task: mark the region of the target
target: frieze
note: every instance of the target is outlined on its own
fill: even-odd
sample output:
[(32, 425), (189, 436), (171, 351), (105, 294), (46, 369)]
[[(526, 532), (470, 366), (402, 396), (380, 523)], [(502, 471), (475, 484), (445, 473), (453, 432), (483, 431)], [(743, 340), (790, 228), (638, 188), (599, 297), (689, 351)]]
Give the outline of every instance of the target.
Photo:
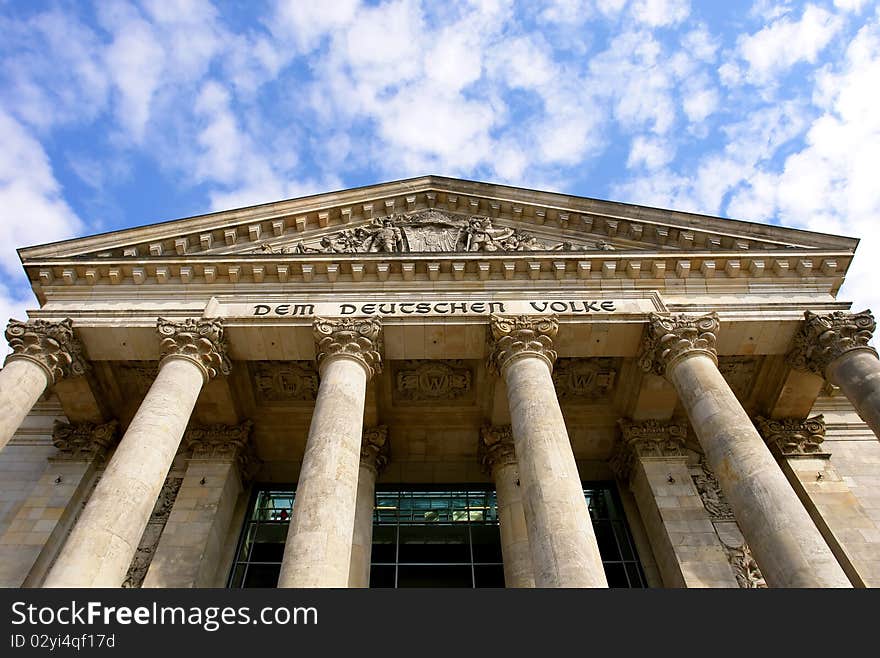
[(257, 401), (261, 403), (300, 401), (312, 401), (316, 400), (319, 383), (319, 377), (314, 364), (310, 361), (259, 361), (248, 364)]
[(614, 385), (617, 372), (612, 359), (606, 358), (583, 359), (579, 358), (562, 358), (557, 360), (552, 375), (558, 398), (564, 400), (574, 399), (581, 400), (595, 400), (604, 397)]
[(734, 572), (735, 577), (740, 588), (752, 589), (753, 588), (767, 588), (767, 584), (752, 554), (749, 546), (745, 543), (737, 547), (730, 547), (724, 544), (724, 549), (730, 564)]
[(398, 367), (395, 380), (395, 399), (406, 401), (454, 401), (467, 396), (471, 391), (473, 375), (470, 369), (460, 360), (449, 360), (445, 361), (406, 361)]
[(335, 232), (321, 237), (315, 241), (302, 240), (292, 245), (275, 245), (268, 243), (255, 248), (253, 252), (264, 254), (347, 254), (370, 253), (419, 253), (557, 251), (614, 251), (613, 245), (603, 240), (578, 245), (569, 241), (548, 243), (521, 229), (495, 225), (490, 217), (452, 215), (436, 209), (429, 209), (411, 214), (396, 214), (373, 220), (368, 224)]
[(122, 585), (123, 588), (137, 588), (141, 587), (153, 558), (162, 533), (170, 515), (172, 507), (183, 482), (183, 478), (177, 477), (167, 477), (161, 490)]
[(735, 519), (733, 511), (726, 499), (715, 475), (703, 458), (697, 467), (690, 469), (691, 475), (704, 506), (712, 521), (729, 521)]

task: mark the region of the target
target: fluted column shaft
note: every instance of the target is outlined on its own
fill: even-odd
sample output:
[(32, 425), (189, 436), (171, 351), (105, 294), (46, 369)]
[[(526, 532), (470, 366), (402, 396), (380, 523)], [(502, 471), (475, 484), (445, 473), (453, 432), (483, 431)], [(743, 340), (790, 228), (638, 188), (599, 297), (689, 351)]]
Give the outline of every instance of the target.
[(382, 426), (366, 429), (363, 434), (357, 488), (357, 497), (348, 586), (352, 588), (369, 588), (370, 576), (374, 509), (375, 505), (375, 488), (377, 477), (387, 464), (389, 456), (389, 445), (387, 427)]
[(642, 360), (643, 367), (659, 370), (674, 386), (708, 462), (732, 508), (741, 529), (768, 584), (772, 587), (850, 587), (848, 579), (734, 394), (718, 369), (714, 346), (720, 324), (715, 314), (698, 318), (652, 316)]
[(13, 351), (7, 358), (4, 366), (0, 373), (0, 450), (8, 443), (32, 408), (46, 389), (65, 376), (83, 374), (87, 368), (86, 363), (82, 358), (80, 346), (73, 334), (71, 319), (56, 323), (38, 320), (28, 322), (10, 321), (6, 331), (6, 337)]
[(506, 383), (512, 430), (519, 471), (536, 587), (608, 587), (573, 453), (551, 376), (552, 365), (556, 356), (550, 346), (559, 326), (555, 318), (502, 317), (492, 316), (492, 332), (496, 343), (490, 364), (504, 377)]
[(486, 427), (482, 429), (479, 451), (483, 468), (492, 476), (496, 489), (498, 514), (505, 583), (506, 588), (535, 588), (535, 581), (527, 528), (526, 524), (518, 466), (516, 461), (511, 429), (507, 427)]
[(355, 521), (363, 420), (367, 383), (381, 363), (378, 349), (381, 328), (377, 319), (362, 320), (345, 318), (340, 320), (315, 319), (315, 331), (321, 380), (309, 431), (279, 578), (279, 587), (314, 587), (343, 588), (348, 586)]
[(184, 433), (202, 386), (211, 377), (229, 370), (222, 338), (222, 328), (218, 320), (193, 320), (177, 323), (159, 320), (163, 356), (156, 378), (135, 415), (44, 583), (44, 587), (119, 587), (123, 581)]
[(875, 321), (870, 311), (858, 313), (836, 312), (823, 316), (807, 311), (804, 326), (795, 338), (795, 345), (789, 356), (789, 362), (794, 368), (807, 370), (824, 377), (833, 385), (838, 386), (876, 436), (880, 437), (880, 361), (876, 350), (868, 344), (876, 327)]

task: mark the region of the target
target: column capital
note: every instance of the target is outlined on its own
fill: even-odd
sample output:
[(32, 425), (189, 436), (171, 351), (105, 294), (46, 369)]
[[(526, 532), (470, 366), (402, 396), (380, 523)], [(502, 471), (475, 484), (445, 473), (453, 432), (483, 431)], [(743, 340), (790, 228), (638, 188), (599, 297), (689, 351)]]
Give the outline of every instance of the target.
[(359, 318), (316, 318), (313, 323), (313, 333), (315, 340), (318, 367), (320, 371), (325, 363), (334, 357), (348, 357), (361, 363), (367, 372), (368, 379), (381, 372), (382, 328), (379, 317)]
[(685, 450), (685, 441), (687, 434), (685, 422), (651, 420), (636, 422), (623, 417), (617, 421), (621, 431), (610, 460), (611, 467), (621, 480), (628, 480), (636, 459), (655, 460), (683, 459), (687, 457)]
[(857, 313), (838, 311), (821, 315), (806, 310), (804, 324), (795, 336), (792, 347), (787, 356), (788, 365), (797, 370), (806, 370), (823, 377), (828, 366), (845, 353), (856, 350), (866, 350), (877, 356), (877, 351), (868, 344), (877, 326), (870, 309)]
[(715, 312), (702, 316), (692, 316), (680, 315), (664, 316), (654, 313), (650, 314), (640, 350), (639, 363), (643, 371), (665, 376), (671, 366), (683, 357), (695, 354), (700, 354), (710, 357), (717, 365), (716, 336), (721, 324)]
[(822, 447), (826, 430), (823, 414), (805, 419), (792, 418), (774, 419), (756, 417), (755, 422), (760, 434), (777, 458), (786, 457), (803, 457), (828, 458), (832, 455)]
[(504, 316), (492, 314), (490, 321), (492, 351), (489, 358), (489, 368), (499, 374), (514, 360), (522, 356), (533, 356), (543, 359), (551, 370), (558, 354), (551, 348), (558, 331), (558, 319), (556, 315), (544, 316)]
[(181, 358), (189, 360), (201, 369), (206, 383), (218, 375), (228, 375), (232, 367), (227, 355), (227, 349), (222, 321), (215, 318), (188, 318), (182, 321), (173, 321), (162, 318), (157, 318), (157, 328), (160, 338), (160, 363), (169, 358)]
[(118, 426), (118, 422), (114, 420), (103, 424), (85, 423), (71, 424), (56, 420), (53, 426), (52, 442), (59, 452), (49, 459), (60, 461), (98, 461), (103, 460), (109, 450), (116, 442)]
[(68, 376), (83, 375), (90, 367), (84, 357), (81, 345), (73, 333), (72, 320), (68, 318), (56, 323), (38, 319), (24, 322), (12, 319), (8, 323), (5, 333), (6, 338), (13, 352), (6, 357), (7, 362), (19, 359), (32, 361), (43, 368), (51, 385)]
[(390, 459), (390, 443), (387, 426), (377, 426), (363, 429), (360, 458), (360, 464), (374, 471), (377, 475), (382, 472)]
[(182, 446), (189, 455), (190, 461), (203, 461), (234, 462), (238, 465), (242, 478), (246, 480), (253, 476), (258, 464), (251, 437), (253, 422), (248, 420), (237, 425), (215, 424), (187, 429), (183, 435)]
[(485, 425), (481, 427), (478, 448), (478, 457), (483, 473), (491, 476), (496, 468), (517, 464), (511, 427), (510, 425), (498, 426)]

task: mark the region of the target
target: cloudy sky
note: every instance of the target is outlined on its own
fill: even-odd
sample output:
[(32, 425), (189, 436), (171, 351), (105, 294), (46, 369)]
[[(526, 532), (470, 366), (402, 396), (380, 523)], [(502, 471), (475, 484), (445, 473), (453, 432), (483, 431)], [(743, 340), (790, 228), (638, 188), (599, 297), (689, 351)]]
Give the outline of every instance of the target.
[(863, 238), (843, 296), (880, 313), (880, 290), (869, 264), (880, 257), (880, 9), (874, 0), (773, 1), (769, 0), (593, 0), (448, 2), (323, 0), (0, 0), (0, 221), (5, 232), (0, 249), (0, 323), (35, 306), (14, 248), (216, 210), (432, 173), (773, 223)]

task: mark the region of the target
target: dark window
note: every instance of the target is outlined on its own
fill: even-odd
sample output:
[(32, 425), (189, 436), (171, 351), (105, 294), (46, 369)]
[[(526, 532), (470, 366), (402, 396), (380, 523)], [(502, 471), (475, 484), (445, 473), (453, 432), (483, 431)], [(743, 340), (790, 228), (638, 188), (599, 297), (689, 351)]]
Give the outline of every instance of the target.
[[(504, 587), (504, 580), (495, 491), (478, 486), (452, 489), (438, 487), (428, 488), (396, 486), (377, 490), (374, 517), (370, 586), (376, 588), (413, 587)], [(292, 489), (268, 486), (255, 492), (241, 536), (229, 580), (230, 588), (276, 587), (294, 498)], [(645, 587), (645, 580), (620, 503), (613, 483), (584, 483), (584, 492), (610, 587)]]

